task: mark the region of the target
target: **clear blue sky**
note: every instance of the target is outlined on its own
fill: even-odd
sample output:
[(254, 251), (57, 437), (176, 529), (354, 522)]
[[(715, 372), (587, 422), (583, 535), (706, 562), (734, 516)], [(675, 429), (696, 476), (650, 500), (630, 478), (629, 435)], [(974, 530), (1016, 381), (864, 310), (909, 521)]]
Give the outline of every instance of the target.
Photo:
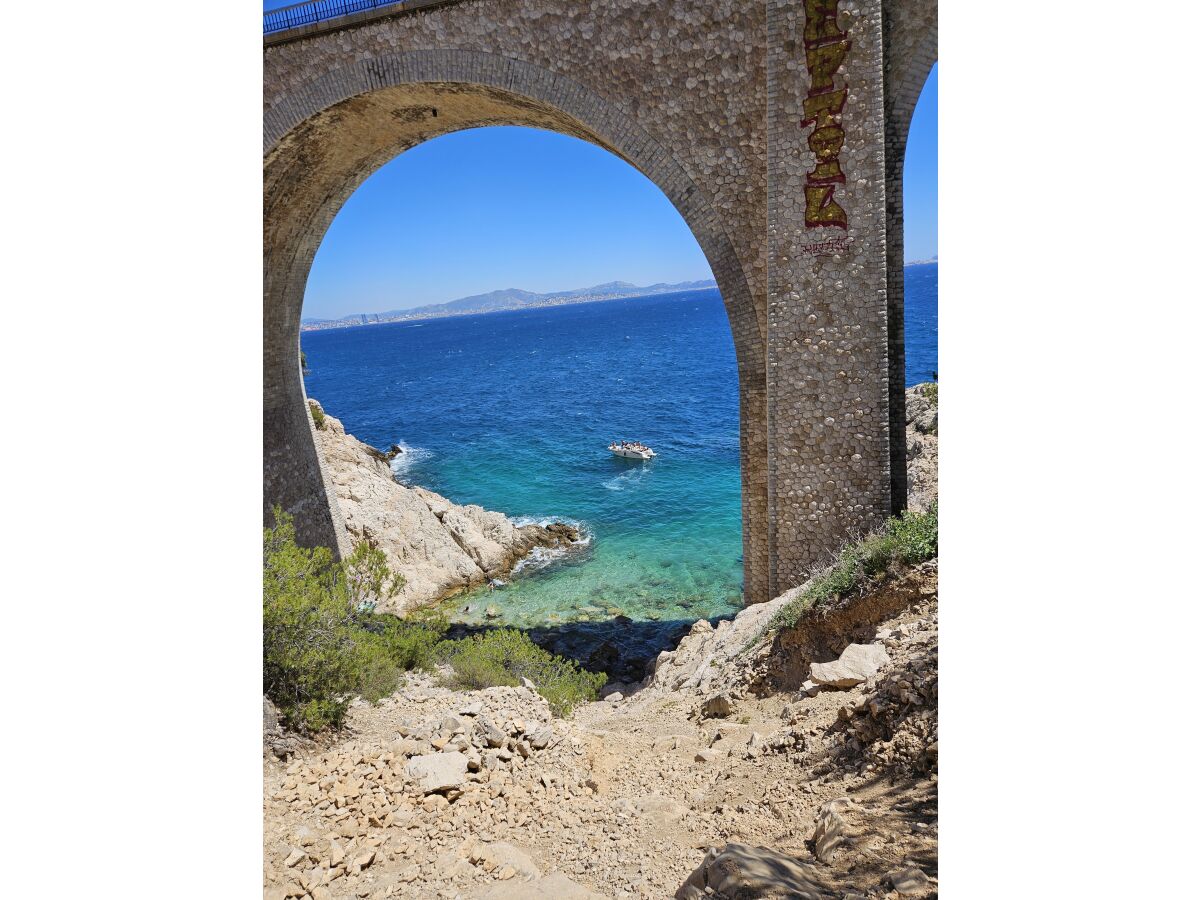
[[(492, 127), (444, 136), (411, 149), (377, 171), (350, 198), (335, 219), (316, 256), (307, 289), (303, 315), (322, 318), (411, 307), (511, 287), (539, 292), (582, 287), (618, 279), (644, 285), (711, 278), (711, 270), (689, 229), (663, 193), (635, 169), (603, 149), (566, 136), (524, 128)], [(937, 253), (937, 112), (935, 67), (914, 114), (905, 165), (905, 259), (927, 258)]]
[(904, 173), (905, 260), (929, 259), (937, 254), (938, 204), (938, 141), (937, 63), (935, 63), (916, 106), (908, 137)]

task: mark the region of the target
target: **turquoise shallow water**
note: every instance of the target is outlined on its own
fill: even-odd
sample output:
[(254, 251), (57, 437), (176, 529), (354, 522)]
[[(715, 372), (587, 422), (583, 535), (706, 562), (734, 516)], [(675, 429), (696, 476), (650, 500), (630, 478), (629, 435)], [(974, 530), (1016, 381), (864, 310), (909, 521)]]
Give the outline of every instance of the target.
[[(572, 552), (528, 560), (502, 588), (457, 598), (447, 607), (457, 621), (535, 627), (574, 622), (608, 622), (620, 614), (646, 627), (623, 628), (622, 654), (639, 646), (649, 654), (669, 624), (730, 614), (741, 604), (741, 549), (737, 377), (729, 326), (719, 293), (708, 290), (666, 296), (401, 324), (304, 333), (303, 344), (310, 365), (307, 389), (358, 438), (381, 448), (396, 442), (409, 448), (396, 474), (403, 481), (429, 487), (460, 503), (476, 503), (522, 520), (564, 519), (580, 525), (587, 539)], [(615, 458), (605, 448), (614, 439), (642, 439), (660, 455), (648, 463)], [(488, 604), (501, 611), (498, 621), (483, 618)]]
[[(311, 371), (305, 386), (356, 437), (382, 449), (394, 443), (410, 448), (396, 468), (399, 480), (431, 488), (458, 503), (475, 503), (522, 520), (565, 519), (581, 526), (587, 540), (569, 553), (529, 561), (501, 588), (456, 597), (444, 608), (464, 626), (513, 625), (529, 630), (539, 642), (630, 677), (697, 619), (727, 616), (740, 609), (742, 581), (737, 376), (729, 325), (720, 296), (713, 290), (536, 310), (304, 333), (301, 339)], [(936, 366), (936, 266), (919, 274), (924, 284), (909, 299), (909, 382), (924, 380)], [(655, 448), (659, 458), (646, 463), (615, 458), (605, 448), (614, 439), (639, 439)], [(483, 615), (489, 604), (501, 612), (494, 621)]]

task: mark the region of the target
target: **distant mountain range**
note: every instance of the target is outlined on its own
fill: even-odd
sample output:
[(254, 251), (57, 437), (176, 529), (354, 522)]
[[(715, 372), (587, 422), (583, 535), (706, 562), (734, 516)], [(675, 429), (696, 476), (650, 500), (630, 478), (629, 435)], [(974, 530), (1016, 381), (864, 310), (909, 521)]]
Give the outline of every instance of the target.
[(512, 288), (462, 298), (444, 303), (421, 306), (412, 309), (350, 315), (337, 319), (301, 318), (301, 330), (315, 330), (464, 315), (592, 302), (712, 288), (717, 287), (714, 279), (673, 284), (659, 283), (641, 288), (629, 282), (616, 281), (585, 288), (541, 294)]
[(913, 260), (906, 262), (904, 266), (909, 266), (929, 264), (938, 262), (938, 255), (936, 254), (929, 259)]

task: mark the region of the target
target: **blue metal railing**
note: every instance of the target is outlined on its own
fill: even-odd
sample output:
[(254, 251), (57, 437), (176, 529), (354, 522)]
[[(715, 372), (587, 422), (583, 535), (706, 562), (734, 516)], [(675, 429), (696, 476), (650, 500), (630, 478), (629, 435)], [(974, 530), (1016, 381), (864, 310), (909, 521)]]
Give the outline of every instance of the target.
[(270, 34), (358, 12), (365, 11), (387, 6), (402, 6), (411, 0), (311, 0), (289, 6), (263, 12), (263, 34)]

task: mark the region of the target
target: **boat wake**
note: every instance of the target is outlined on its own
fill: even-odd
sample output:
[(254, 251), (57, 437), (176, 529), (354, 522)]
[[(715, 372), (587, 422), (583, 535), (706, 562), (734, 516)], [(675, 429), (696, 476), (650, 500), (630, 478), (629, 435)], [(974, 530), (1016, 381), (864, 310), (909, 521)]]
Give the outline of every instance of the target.
[(640, 482), (648, 476), (651, 471), (648, 467), (645, 466), (629, 470), (602, 482), (603, 487), (611, 491), (621, 492), (637, 486)]

